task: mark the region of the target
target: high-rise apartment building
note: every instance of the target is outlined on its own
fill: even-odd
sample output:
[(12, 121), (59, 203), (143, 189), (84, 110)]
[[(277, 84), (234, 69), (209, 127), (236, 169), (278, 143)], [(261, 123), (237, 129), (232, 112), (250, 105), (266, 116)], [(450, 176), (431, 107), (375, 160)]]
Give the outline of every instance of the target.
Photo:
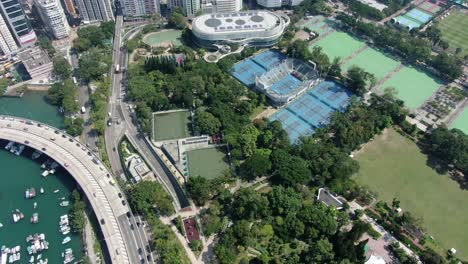
[(241, 10), (242, 8), (242, 0), (214, 0), (216, 1), (212, 1), (214, 8), (215, 12), (236, 12)]
[(59, 39), (63, 38), (68, 37), (70, 32), (70, 28), (67, 21), (65, 16), (64, 11), (60, 3), (60, 0), (35, 0), (35, 4), (39, 14), (46, 28), (55, 38)]
[(22, 47), (28, 47), (34, 45), (37, 39), (36, 35), (29, 23), (19, 0), (0, 0), (0, 10), (1, 14), (11, 33), (15, 38), (17, 43)]
[(187, 17), (188, 16), (193, 16), (197, 13), (200, 8), (200, 0), (182, 0), (182, 7)]
[(114, 20), (114, 16), (112, 8), (111, 0), (75, 0), (76, 6), (82, 19), (86, 22), (103, 21), (107, 21)]
[(76, 16), (77, 12), (76, 11), (75, 5), (73, 1), (74, 0), (64, 0), (65, 6), (68, 13), (73, 16)]
[(11, 33), (2, 16), (0, 16), (0, 48), (3, 54), (5, 55), (9, 55), (14, 52), (18, 50), (18, 47)]
[(120, 0), (120, 1), (123, 11), (124, 16), (129, 17), (143, 16), (157, 14), (155, 13), (160, 13), (160, 5), (159, 0)]
[(278, 8), (284, 6), (296, 6), (300, 4), (303, 0), (257, 0), (257, 4), (264, 7), (269, 8)]

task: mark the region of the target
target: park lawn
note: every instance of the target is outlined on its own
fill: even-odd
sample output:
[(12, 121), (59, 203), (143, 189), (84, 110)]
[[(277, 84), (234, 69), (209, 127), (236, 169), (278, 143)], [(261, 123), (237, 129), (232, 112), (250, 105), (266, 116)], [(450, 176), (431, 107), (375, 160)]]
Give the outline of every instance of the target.
[(395, 60), (376, 50), (372, 48), (367, 48), (345, 64), (342, 68), (348, 70), (353, 66), (357, 66), (374, 75), (378, 81), (379, 80), (382, 79), (397, 68), (400, 64), (400, 62)]
[(331, 60), (336, 57), (340, 57), (342, 60), (350, 56), (355, 52), (364, 46), (365, 44), (364, 42), (360, 41), (346, 33), (336, 31), (327, 36), (315, 43), (308, 47), (310, 51), (316, 46), (320, 46), (323, 52), (329, 56)]
[(460, 129), (461, 130), (466, 134), (468, 135), (468, 107), (463, 110), (463, 111), (457, 118), (454, 122), (451, 127), (454, 128)]
[(225, 148), (216, 147), (212, 148), (199, 149), (188, 151), (187, 158), (188, 162), (189, 176), (200, 176), (209, 179), (213, 179), (217, 177), (222, 176), (225, 171), (229, 169), (229, 165), (227, 161), (227, 157)]
[(391, 128), (365, 146), (354, 156), (360, 165), (360, 170), (355, 177), (358, 183), (366, 185), (378, 192), (378, 198), (391, 203), (392, 199), (396, 196), (401, 202), (401, 208), (405, 211), (409, 211), (415, 216), (421, 218), (428, 234), (434, 236), (435, 240), (447, 250), (453, 247), (457, 250), (457, 256), (463, 259), (468, 260), (468, 211), (466, 207), (468, 200), (468, 191), (461, 190), (458, 184), (446, 175), (440, 175), (426, 164), (427, 158), (412, 141), (405, 138)]
[(453, 10), (449, 16), (444, 19), (439, 21), (437, 25), (442, 33), (442, 38), (448, 42), (450, 46), (450, 49), (454, 50), (457, 48), (462, 48), (462, 55), (468, 55), (468, 35), (466, 31), (468, 27), (468, 14), (458, 10)]
[(391, 87), (395, 88), (397, 92), (397, 97), (404, 101), (406, 107), (411, 109), (415, 109), (422, 105), (442, 84), (438, 80), (434, 79), (424, 72), (414, 68), (410, 67), (404, 67), (395, 74), (383, 84), (380, 88), (382, 91), (386, 88)]
[(155, 141), (158, 141), (176, 139), (185, 138), (190, 136), (190, 131), (189, 127), (191, 122), (190, 119), (190, 111), (174, 111), (176, 112), (154, 113), (153, 116), (153, 122), (154, 130), (153, 137)]

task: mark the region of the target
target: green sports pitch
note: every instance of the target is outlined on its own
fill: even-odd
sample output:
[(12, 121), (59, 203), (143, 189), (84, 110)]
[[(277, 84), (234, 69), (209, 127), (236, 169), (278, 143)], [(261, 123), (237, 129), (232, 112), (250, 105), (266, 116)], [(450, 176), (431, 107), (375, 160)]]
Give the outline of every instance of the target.
[(467, 31), (468, 25), (468, 12), (455, 9), (456, 10), (451, 11), (451, 14), (437, 23), (437, 27), (441, 30), (442, 34), (442, 38), (448, 42), (450, 46), (449, 48), (453, 51), (457, 48), (462, 48), (461, 55), (468, 55), (468, 35)]
[(190, 136), (190, 129), (191, 121), (190, 116), (191, 118), (190, 111), (179, 111), (161, 112), (153, 113), (153, 141), (159, 141), (175, 139), (185, 138)]
[(208, 179), (212, 179), (223, 175), (224, 172), (230, 168), (228, 162), (225, 148), (217, 147), (208, 148), (193, 150), (187, 152), (188, 170), (189, 176), (200, 176)]

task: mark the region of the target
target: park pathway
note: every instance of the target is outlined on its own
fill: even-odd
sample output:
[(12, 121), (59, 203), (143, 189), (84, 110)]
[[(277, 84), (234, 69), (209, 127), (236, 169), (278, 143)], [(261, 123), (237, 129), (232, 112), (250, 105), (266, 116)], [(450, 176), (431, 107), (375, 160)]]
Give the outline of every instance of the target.
[(364, 45), (364, 46), (357, 50), (352, 54), (349, 56), (345, 58), (340, 62), (340, 66), (344, 65), (349, 61), (353, 59), (369, 47), (366, 45)]
[(396, 67), (393, 71), (388, 74), (383, 78), (376, 83), (371, 89), (371, 91), (378, 94), (382, 92), (380, 89), (380, 88), (385, 82), (391, 78), (396, 74), (402, 69), (405, 67), (401, 62), (400, 65)]

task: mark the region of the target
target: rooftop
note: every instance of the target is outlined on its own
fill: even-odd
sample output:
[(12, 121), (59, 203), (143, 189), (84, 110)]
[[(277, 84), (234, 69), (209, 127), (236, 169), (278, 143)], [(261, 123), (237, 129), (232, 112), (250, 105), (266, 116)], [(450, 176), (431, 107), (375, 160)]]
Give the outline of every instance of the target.
[(206, 14), (195, 18), (193, 22), (193, 27), (205, 33), (209, 33), (213, 34), (240, 31), (264, 31), (272, 28), (276, 26), (279, 20), (279, 16), (269, 11), (260, 11), (257, 10), (253, 11), (248, 11), (224, 13)]
[(34, 48), (27, 49), (23, 51), (22, 51), (18, 54), (19, 58), (23, 63), (28, 71), (33, 70), (47, 64), (52, 63), (51, 59), (50, 58), (45, 51), (38, 47), (32, 47)]

